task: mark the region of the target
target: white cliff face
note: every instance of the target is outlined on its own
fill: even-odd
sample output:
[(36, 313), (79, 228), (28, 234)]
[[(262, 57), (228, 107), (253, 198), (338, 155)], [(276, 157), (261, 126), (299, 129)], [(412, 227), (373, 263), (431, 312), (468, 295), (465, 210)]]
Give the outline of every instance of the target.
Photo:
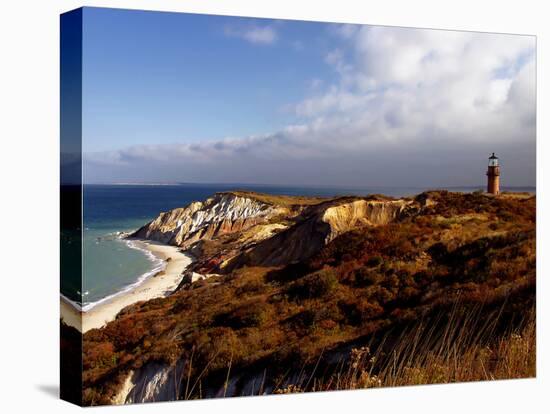
[(272, 205), (261, 202), (252, 198), (238, 196), (230, 193), (220, 193), (202, 202), (194, 202), (183, 208), (179, 208), (160, 214), (156, 219), (139, 230), (133, 235), (137, 237), (155, 240), (165, 243), (184, 247), (188, 247), (196, 241), (203, 238), (208, 239), (221, 234), (239, 231), (260, 223), (280, 213), (281, 209)]
[[(186, 383), (186, 373), (182, 360), (172, 366), (158, 363), (149, 363), (134, 371), (130, 371), (127, 375), (122, 387), (110, 402), (115, 405), (119, 405), (160, 401), (173, 401), (184, 398), (186, 390), (190, 391), (195, 396), (197, 392), (195, 380)], [(203, 398), (215, 398), (245, 395), (253, 395), (258, 392), (259, 385), (262, 381), (263, 373), (259, 372), (244, 376), (245, 384), (240, 384), (243, 375), (231, 375), (228, 379), (227, 389), (224, 385), (202, 389)]]
[(160, 401), (172, 401), (177, 399), (177, 390), (174, 378), (174, 367), (156, 363), (148, 364), (137, 371), (131, 371), (128, 375), (124, 383), (122, 388), (112, 400), (113, 404), (119, 405), (124, 404), (149, 402)]

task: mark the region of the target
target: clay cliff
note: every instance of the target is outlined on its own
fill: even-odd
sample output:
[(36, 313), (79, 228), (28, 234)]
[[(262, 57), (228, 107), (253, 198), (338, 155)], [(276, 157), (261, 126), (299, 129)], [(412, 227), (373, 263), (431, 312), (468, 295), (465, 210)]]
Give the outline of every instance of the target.
[(307, 259), (341, 234), (359, 227), (384, 225), (419, 211), (423, 204), (412, 199), (395, 199), (379, 196), (323, 198), (295, 198), (283, 196), (276, 196), (247, 192), (228, 192), (217, 194), (203, 202), (193, 202), (187, 206), (162, 213), (154, 220), (144, 226), (131, 236), (179, 246), (190, 251), (198, 258), (193, 270), (203, 273), (224, 273), (243, 266), (275, 266)]
[(188, 248), (199, 240), (210, 240), (225, 234), (243, 231), (253, 226), (263, 223), (280, 214), (286, 214), (288, 210), (256, 200), (250, 197), (243, 197), (230, 193), (218, 193), (203, 202), (199, 201), (194, 202), (185, 207), (174, 209), (160, 214), (156, 219), (142, 227), (131, 236), (135, 237), (158, 241), (164, 243)]

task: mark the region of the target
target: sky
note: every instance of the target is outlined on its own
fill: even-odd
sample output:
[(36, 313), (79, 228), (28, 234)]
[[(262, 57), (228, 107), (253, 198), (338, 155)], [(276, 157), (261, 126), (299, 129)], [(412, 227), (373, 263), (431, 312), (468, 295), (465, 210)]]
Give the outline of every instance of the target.
[(483, 186), (488, 156), (494, 151), (501, 160), (503, 186), (535, 186), (536, 114), (535, 76), (536, 38), (532, 36), (246, 18), (190, 14), (84, 8), (83, 21), (82, 133), (84, 182), (89, 183), (173, 183), (177, 182), (336, 186)]

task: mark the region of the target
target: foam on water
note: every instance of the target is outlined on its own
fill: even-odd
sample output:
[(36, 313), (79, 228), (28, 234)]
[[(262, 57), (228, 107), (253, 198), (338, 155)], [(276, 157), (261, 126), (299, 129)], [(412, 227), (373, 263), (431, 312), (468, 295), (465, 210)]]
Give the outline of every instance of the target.
[(98, 305), (130, 291), (143, 283), (150, 277), (161, 271), (165, 270), (166, 264), (163, 260), (154, 255), (152, 252), (145, 248), (140, 246), (138, 242), (120, 237), (117, 238), (129, 248), (139, 251), (145, 255), (152, 264), (152, 268), (149, 270), (138, 276), (135, 282), (131, 283), (119, 290), (94, 302), (86, 302), (86, 291), (83, 295), (83, 303), (81, 309), (82, 311), (86, 312), (92, 309)]

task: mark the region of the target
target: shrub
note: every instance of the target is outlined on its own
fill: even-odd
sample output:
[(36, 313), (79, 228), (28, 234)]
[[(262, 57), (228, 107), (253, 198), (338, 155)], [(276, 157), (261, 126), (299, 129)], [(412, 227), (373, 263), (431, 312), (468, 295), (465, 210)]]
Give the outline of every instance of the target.
[(234, 360), (242, 357), (242, 345), (237, 334), (232, 329), (225, 327), (218, 327), (210, 330), (206, 335), (198, 337), (195, 346), (196, 375), (199, 375), (200, 371), (208, 364), (209, 369), (213, 371), (220, 369), (227, 369), (228, 365)]
[(112, 363), (116, 361), (116, 356), (114, 352), (114, 345), (110, 342), (102, 342), (97, 344), (91, 349), (86, 349), (86, 362), (84, 365), (84, 369), (107, 366), (116, 365)]
[(375, 285), (381, 282), (383, 278), (378, 272), (362, 267), (355, 271), (355, 281), (357, 286), (362, 287), (368, 286)]
[(304, 277), (292, 283), (287, 290), (288, 295), (295, 299), (302, 299), (319, 298), (327, 295), (335, 289), (338, 283), (338, 281), (332, 269), (324, 269)]
[(304, 328), (313, 326), (316, 321), (316, 312), (311, 309), (307, 309), (290, 318), (293, 325), (297, 327)]
[(241, 286), (236, 289), (236, 293), (239, 297), (240, 296), (248, 294), (255, 294), (263, 292), (265, 289), (265, 284), (262, 282), (257, 280), (253, 280), (253, 281), (248, 282)]
[(267, 273), (265, 277), (266, 282), (271, 283), (278, 283), (282, 284), (294, 281), (302, 277), (311, 271), (308, 266), (301, 262), (290, 264), (280, 269), (273, 270)]
[(359, 303), (358, 310), (362, 322), (378, 317), (384, 313), (384, 309), (376, 302), (368, 302), (364, 301)]
[(360, 312), (358, 308), (358, 304), (354, 302), (344, 301), (339, 301), (338, 305), (341, 311), (344, 315), (345, 321), (346, 324), (354, 326), (358, 326), (362, 321)]
[(374, 257), (370, 257), (367, 262), (366, 265), (370, 267), (374, 267), (379, 266), (382, 262), (383, 260), (381, 256), (372, 256)]
[(370, 301), (376, 301), (382, 304), (384, 304), (394, 299), (395, 299), (395, 295), (384, 287), (378, 285), (372, 286), (367, 289), (367, 294)]
[(325, 306), (315, 309), (306, 309), (298, 313), (289, 319), (294, 328), (314, 328), (319, 326), (323, 329), (331, 329), (337, 325), (337, 321), (342, 320), (342, 315), (338, 306), (330, 305), (326, 307)]
[(384, 309), (374, 300), (363, 300), (359, 302), (350, 302), (340, 301), (338, 305), (345, 318), (346, 323), (353, 326), (358, 326), (372, 319), (379, 317), (384, 313)]
[(427, 251), (430, 256), (435, 260), (438, 261), (442, 260), (444, 256), (448, 254), (447, 248), (443, 243), (439, 242), (433, 244)]
[(400, 279), (396, 274), (392, 274), (384, 279), (383, 284), (383, 286), (387, 288), (388, 289), (396, 289), (399, 287), (400, 283)]
[(257, 300), (240, 306), (228, 312), (222, 313), (216, 316), (214, 323), (220, 326), (225, 326), (237, 329), (248, 327), (257, 327), (262, 325), (267, 319), (267, 305), (262, 301)]

